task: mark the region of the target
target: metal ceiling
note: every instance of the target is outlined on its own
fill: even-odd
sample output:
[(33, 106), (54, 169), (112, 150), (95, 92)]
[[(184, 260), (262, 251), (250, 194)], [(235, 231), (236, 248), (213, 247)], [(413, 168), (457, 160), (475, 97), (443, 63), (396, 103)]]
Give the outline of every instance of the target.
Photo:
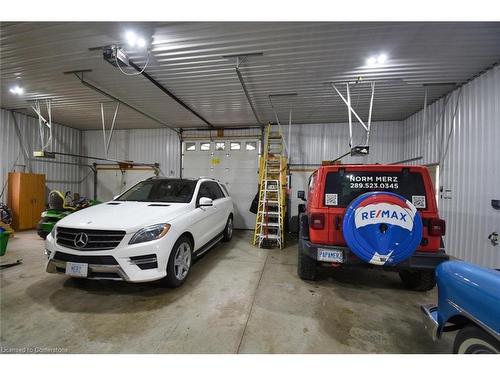
[[(258, 124), (235, 72), (236, 59), (221, 57), (262, 51), (263, 56), (250, 56), (239, 66), (259, 118), (264, 122), (274, 121), (268, 95), (295, 92), (299, 95), (291, 102), (286, 97), (273, 103), (285, 122), (292, 104), (294, 123), (319, 123), (346, 122), (347, 116), (346, 107), (326, 82), (352, 80), (360, 76), (365, 80), (380, 80), (375, 93), (373, 120), (402, 120), (423, 107), (424, 84), (449, 83), (462, 83), (500, 60), (500, 22), (407, 23), (385, 22), (312, 23), (308, 22), (282, 23), (55, 23), (42, 23), (4, 23), (0, 25), (1, 107), (7, 109), (29, 108), (28, 100), (52, 97), (53, 121), (77, 128), (92, 129), (101, 128), (99, 102), (108, 102), (110, 119), (113, 106), (109, 99), (82, 85), (76, 77), (62, 72), (86, 69), (93, 69), (84, 76), (91, 83), (138, 108), (172, 127), (207, 128), (206, 124), (168, 97), (143, 76), (125, 76), (119, 70), (103, 60), (101, 52), (89, 48), (117, 43), (125, 44), (124, 32), (131, 29), (152, 39), (151, 54), (147, 72), (215, 126), (249, 126)], [(117, 118), (116, 128), (149, 128), (164, 126), (122, 105)], [(369, 85), (358, 85), (351, 93), (353, 105), (361, 116), (367, 116), (370, 94)], [(368, 68), (365, 64), (367, 57), (384, 51), (390, 57), (382, 68)], [(432, 102), (453, 88), (449, 85), (428, 85), (428, 102)], [(141, 67), (145, 61), (145, 54), (125, 48), (131, 59)], [(22, 98), (11, 94), (8, 89), (16, 83), (26, 88)]]

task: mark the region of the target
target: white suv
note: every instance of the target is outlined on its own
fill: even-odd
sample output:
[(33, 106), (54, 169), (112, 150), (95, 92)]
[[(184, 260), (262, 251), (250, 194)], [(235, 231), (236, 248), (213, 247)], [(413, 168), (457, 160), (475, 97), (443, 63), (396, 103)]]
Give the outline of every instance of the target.
[(46, 239), (47, 273), (64, 273), (71, 276), (98, 279), (113, 279), (134, 282), (143, 282), (162, 279), (167, 286), (176, 287), (181, 285), (186, 279), (190, 270), (193, 258), (206, 252), (221, 240), (227, 241), (231, 240), (233, 229), (233, 203), (224, 185), (210, 178), (186, 179), (150, 178), (139, 183), (111, 201), (76, 212), (60, 220)]

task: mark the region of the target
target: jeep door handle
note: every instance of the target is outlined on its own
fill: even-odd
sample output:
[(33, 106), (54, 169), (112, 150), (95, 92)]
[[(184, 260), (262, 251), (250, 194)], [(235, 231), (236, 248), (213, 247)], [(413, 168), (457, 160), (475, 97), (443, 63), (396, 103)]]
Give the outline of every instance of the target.
[(339, 216), (335, 216), (335, 227), (337, 230), (341, 230), (341, 217)]

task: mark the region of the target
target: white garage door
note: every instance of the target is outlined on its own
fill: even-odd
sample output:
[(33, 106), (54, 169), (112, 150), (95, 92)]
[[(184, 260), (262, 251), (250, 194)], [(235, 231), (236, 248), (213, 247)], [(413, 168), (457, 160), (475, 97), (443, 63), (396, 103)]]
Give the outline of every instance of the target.
[(258, 181), (258, 158), (260, 150), (260, 143), (257, 139), (204, 141), (184, 141), (183, 146), (183, 178), (196, 178), (202, 176), (208, 176), (216, 179), (225, 184), (234, 202), (235, 212), (234, 224), (237, 229), (254, 229), (255, 223), (255, 215), (249, 212), (250, 205), (257, 191)]

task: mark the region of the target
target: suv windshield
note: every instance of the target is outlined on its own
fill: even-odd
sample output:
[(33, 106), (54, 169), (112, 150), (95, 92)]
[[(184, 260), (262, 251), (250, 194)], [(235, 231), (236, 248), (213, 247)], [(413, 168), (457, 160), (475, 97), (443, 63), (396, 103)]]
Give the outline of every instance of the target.
[(191, 201), (196, 185), (196, 181), (192, 180), (168, 179), (164, 179), (160, 180), (147, 180), (139, 183), (124, 193), (115, 200), (120, 201), (129, 201), (152, 202), (187, 203)]
[(392, 192), (400, 195), (412, 203), (418, 209), (423, 209), (427, 208), (426, 195), (424, 183), (420, 173), (411, 173), (407, 170), (386, 172), (348, 171), (341, 170), (338, 172), (329, 172), (326, 179), (324, 202), (326, 206), (346, 207), (352, 201), (360, 195), (367, 192), (376, 191), (383, 191)]

